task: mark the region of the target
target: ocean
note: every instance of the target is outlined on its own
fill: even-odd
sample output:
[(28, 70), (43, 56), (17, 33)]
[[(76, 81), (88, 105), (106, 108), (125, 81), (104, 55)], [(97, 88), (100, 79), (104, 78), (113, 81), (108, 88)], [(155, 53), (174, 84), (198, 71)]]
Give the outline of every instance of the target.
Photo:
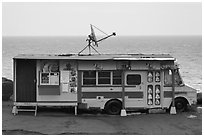
[[(183, 79), (184, 83), (189, 85), (201, 92), (202, 90), (202, 36), (116, 36), (105, 40), (99, 43), (99, 47), (95, 48), (102, 54), (112, 53), (119, 54), (133, 53), (152, 54), (169, 54), (176, 58), (180, 68), (180, 72)], [(77, 53), (81, 50), (87, 45), (86, 36), (72, 36), (68, 37), (2, 37), (2, 76), (11, 79), (13, 78), (13, 62), (12, 58), (19, 54), (60, 54)]]

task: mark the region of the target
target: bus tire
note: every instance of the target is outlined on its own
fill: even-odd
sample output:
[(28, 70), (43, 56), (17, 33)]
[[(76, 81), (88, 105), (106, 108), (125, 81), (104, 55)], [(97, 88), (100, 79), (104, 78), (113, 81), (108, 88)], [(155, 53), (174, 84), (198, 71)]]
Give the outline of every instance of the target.
[(182, 112), (186, 111), (188, 102), (187, 103), (186, 99), (182, 98), (176, 98), (175, 101), (175, 105), (177, 113), (178, 112)]
[(105, 110), (108, 114), (113, 115), (119, 115), (121, 111), (122, 107), (122, 105), (121, 101), (117, 100), (111, 100), (107, 102), (105, 106)]

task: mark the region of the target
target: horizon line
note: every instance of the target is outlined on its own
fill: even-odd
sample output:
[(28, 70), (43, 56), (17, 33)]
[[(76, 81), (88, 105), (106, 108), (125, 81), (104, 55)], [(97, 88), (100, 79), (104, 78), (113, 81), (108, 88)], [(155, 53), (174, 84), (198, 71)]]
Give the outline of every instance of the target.
[[(2, 37), (86, 37), (89, 35), (2, 35)], [(127, 37), (136, 36), (202, 36), (202, 34), (178, 34), (172, 35), (174, 34), (169, 35), (171, 34), (163, 35), (117, 35), (116, 33), (116, 37), (119, 36), (119, 37), (122, 36), (129, 36)], [(97, 36), (101, 36), (103, 35), (99, 35)]]

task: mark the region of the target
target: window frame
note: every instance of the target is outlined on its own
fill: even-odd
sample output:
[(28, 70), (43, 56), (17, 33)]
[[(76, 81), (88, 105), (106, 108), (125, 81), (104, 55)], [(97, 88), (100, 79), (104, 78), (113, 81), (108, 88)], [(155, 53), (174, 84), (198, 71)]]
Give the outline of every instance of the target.
[[(81, 85), (85, 87), (92, 86), (114, 86), (112, 87), (117, 86), (115, 87), (120, 86), (122, 86), (122, 71), (121, 74), (121, 83), (119, 84), (112, 84), (114, 83), (113, 80), (114, 82), (113, 74), (115, 71), (119, 71), (117, 70), (101, 70), (104, 72), (109, 72), (110, 74), (110, 83), (108, 84), (99, 84), (99, 75), (98, 77), (99, 72), (100, 72), (102, 71), (92, 70), (83, 70), (81, 74), (81, 78), (82, 82), (81, 80)], [(87, 71), (95, 71), (96, 73), (96, 75), (95, 80), (96, 80), (95, 84), (88, 84), (90, 85), (84, 84), (84, 72), (86, 72)]]
[[(60, 73), (58, 72), (41, 72), (40, 70), (40, 78), (39, 85), (44, 86), (45, 85), (49, 86), (52, 85), (50, 86), (54, 85), (59, 86), (60, 84)], [(51, 84), (51, 73), (57, 73), (58, 77), (58, 84)], [(48, 73), (49, 83), (42, 83), (42, 74), (44, 73)]]
[[(128, 73), (130, 74), (126, 74), (125, 79), (125, 85), (128, 86), (136, 86), (141, 85), (142, 81), (142, 75), (140, 74), (132, 73)], [(128, 84), (128, 75), (139, 75), (140, 77), (140, 84)]]
[[(122, 71), (114, 70), (116, 71), (112, 71), (112, 85), (115, 86), (122, 86)], [(119, 72), (121, 74), (120, 79), (120, 84), (114, 84), (114, 72)], [(117, 78), (117, 80), (118, 80), (118, 79)]]
[[(60, 84), (60, 67), (59, 60), (54, 60), (56, 59), (50, 60), (46, 59), (44, 60), (40, 60), (40, 66), (38, 70), (39, 71), (38, 76), (39, 81), (38, 84), (40, 86), (59, 86)], [(51, 75), (52, 73), (56, 74), (57, 72), (57, 76), (58, 78), (54, 80), (57, 80), (57, 84), (53, 83), (51, 83)], [(47, 83), (42, 83), (42, 74), (46, 74), (46, 73), (48, 74), (48, 78), (49, 82)], [(54, 67), (54, 71), (53, 69)]]
[[(96, 86), (97, 84), (97, 74), (95, 70), (84, 70), (86, 71), (82, 71), (82, 86)], [(95, 79), (95, 84), (84, 84), (84, 72), (88, 72), (89, 71), (94, 71), (95, 73), (95, 78), (88, 78), (91, 79)], [(87, 79), (87, 78), (86, 77), (86, 79)]]
[[(181, 87), (184, 86), (184, 83), (182, 78), (180, 74), (180, 72), (179, 69), (176, 70), (177, 72), (174, 73), (176, 75), (178, 75), (179, 78), (181, 83), (177, 83), (176, 79), (175, 79), (175, 84), (174, 84), (176, 87)], [(164, 81), (163, 84), (164, 84), (164, 87), (172, 87), (172, 74), (171, 74), (171, 83), (170, 84), (167, 84), (165, 83), (166, 80), (165, 79), (166, 79), (165, 71), (170, 71), (170, 69), (164, 70)], [(174, 76), (174, 78), (177, 78)], [(171, 72), (171, 73), (173, 73)]]
[[(99, 71), (95, 72), (98, 73), (97, 76), (97, 83), (96, 84), (100, 86), (101, 85), (112, 85), (112, 78), (110, 77), (112, 77), (111, 73), (113, 72), (111, 71)], [(99, 84), (99, 74), (101, 72), (109, 72), (110, 76), (109, 78), (110, 80), (109, 84)], [(104, 78), (108, 78), (106, 77), (101, 77)]]

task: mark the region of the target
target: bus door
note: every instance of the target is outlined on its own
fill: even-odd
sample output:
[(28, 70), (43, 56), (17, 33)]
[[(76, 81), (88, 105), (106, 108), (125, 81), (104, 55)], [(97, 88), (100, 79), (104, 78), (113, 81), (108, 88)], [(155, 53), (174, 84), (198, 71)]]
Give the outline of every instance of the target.
[(161, 82), (162, 84), (161, 79), (161, 71), (148, 71), (146, 75), (147, 75), (147, 83), (146, 87), (147, 85), (146, 92), (146, 98), (147, 104), (145, 105), (149, 108), (160, 107), (162, 106), (162, 87)]
[(129, 71), (125, 72), (125, 107), (144, 107), (145, 98), (144, 91), (146, 90), (145, 81), (146, 72), (144, 71)]

